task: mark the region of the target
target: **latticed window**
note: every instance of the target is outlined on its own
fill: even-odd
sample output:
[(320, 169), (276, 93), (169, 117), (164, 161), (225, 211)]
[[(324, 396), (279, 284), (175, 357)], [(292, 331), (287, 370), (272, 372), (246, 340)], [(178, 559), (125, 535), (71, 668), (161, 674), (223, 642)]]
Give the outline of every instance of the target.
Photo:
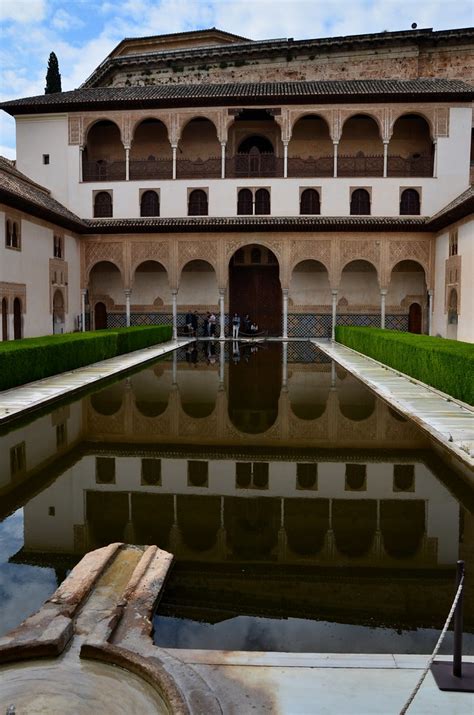
[(160, 216), (160, 211), (159, 198), (157, 192), (150, 190), (143, 193), (141, 198), (140, 213), (141, 217), (152, 216)]
[(350, 207), (350, 215), (370, 215), (370, 196), (368, 191), (364, 189), (357, 189), (352, 192)]
[(400, 202), (400, 215), (420, 215), (420, 199), (418, 191), (414, 189), (406, 189), (401, 193)]
[(189, 196), (188, 205), (188, 215), (193, 216), (200, 216), (208, 215), (208, 198), (205, 190), (197, 189), (190, 192)]
[(55, 258), (63, 259), (63, 240), (62, 236), (54, 235), (53, 240), (53, 254)]
[(314, 189), (305, 189), (302, 193), (300, 199), (300, 214), (303, 215), (320, 214), (320, 197), (318, 192)]
[(453, 256), (458, 254), (458, 233), (457, 228), (456, 230), (452, 230), (449, 235), (449, 256)]
[(253, 197), (251, 189), (241, 189), (238, 194), (237, 215), (253, 215)]
[(255, 193), (255, 215), (270, 215), (270, 192), (266, 189), (258, 189)]
[(96, 194), (94, 201), (94, 217), (112, 217), (112, 198), (110, 193), (106, 192), (100, 192)]
[(12, 223), (8, 218), (6, 221), (6, 237), (5, 239), (6, 247), (12, 247)]

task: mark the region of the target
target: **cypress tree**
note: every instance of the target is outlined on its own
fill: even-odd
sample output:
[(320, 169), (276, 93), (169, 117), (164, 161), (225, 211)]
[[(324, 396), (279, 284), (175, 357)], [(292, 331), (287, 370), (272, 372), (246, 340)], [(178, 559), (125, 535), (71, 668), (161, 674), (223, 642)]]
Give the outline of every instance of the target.
[(46, 81), (45, 94), (60, 92), (62, 91), (61, 86), (61, 76), (59, 72), (59, 67), (57, 58), (54, 52), (51, 52), (49, 58), (48, 63), (48, 67), (46, 77)]

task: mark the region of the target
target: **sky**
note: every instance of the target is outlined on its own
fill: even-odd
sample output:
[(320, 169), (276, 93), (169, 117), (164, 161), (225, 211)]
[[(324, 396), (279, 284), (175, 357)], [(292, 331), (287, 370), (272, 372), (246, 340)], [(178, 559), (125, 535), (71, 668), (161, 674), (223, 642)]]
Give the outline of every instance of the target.
[[(54, 50), (58, 58), (64, 91), (77, 88), (123, 38), (176, 32), (214, 27), (253, 39), (288, 38), (301, 39), (409, 29), (414, 21), (420, 28), (447, 29), (474, 25), (474, 3), (470, 0), (381, 0), (0, 0), (0, 101), (43, 94), (49, 53)], [(14, 120), (0, 111), (0, 155), (15, 158), (15, 139)]]

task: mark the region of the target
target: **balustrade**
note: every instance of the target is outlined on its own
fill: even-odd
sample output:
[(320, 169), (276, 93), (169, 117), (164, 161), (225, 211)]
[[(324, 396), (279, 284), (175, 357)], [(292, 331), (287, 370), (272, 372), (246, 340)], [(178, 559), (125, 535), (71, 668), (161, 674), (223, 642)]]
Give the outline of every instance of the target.
[(89, 161), (83, 160), (83, 181), (110, 181), (125, 180), (126, 176), (126, 164), (125, 160), (115, 161), (107, 161), (103, 160), (93, 161)]
[(433, 177), (433, 157), (425, 155), (421, 155), (418, 157), (413, 157), (405, 158), (400, 156), (388, 155), (387, 174), (390, 177)]
[(337, 161), (337, 173), (339, 177), (382, 177), (383, 173), (384, 159), (383, 155), (359, 155), (353, 156), (343, 155), (339, 155)]
[(315, 158), (311, 157), (306, 159), (295, 157), (288, 157), (288, 177), (333, 177), (334, 160), (333, 156)]

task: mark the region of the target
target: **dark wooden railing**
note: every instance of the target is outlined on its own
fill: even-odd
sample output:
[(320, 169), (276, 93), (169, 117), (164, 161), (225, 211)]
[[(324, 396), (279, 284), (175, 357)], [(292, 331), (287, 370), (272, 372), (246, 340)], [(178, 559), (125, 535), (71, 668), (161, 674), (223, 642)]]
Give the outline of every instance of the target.
[(130, 160), (129, 167), (129, 176), (130, 180), (162, 179), (164, 180), (172, 178), (172, 159), (155, 159), (153, 160)]
[(124, 159), (123, 161), (83, 161), (83, 181), (110, 181), (125, 180), (126, 176), (126, 163)]
[(389, 155), (388, 160), (387, 175), (390, 177), (433, 177), (433, 157), (425, 155), (421, 155), (417, 158), (405, 158), (398, 156)]
[(262, 153), (257, 155), (247, 154), (238, 154), (233, 157), (226, 158), (226, 177), (231, 178), (273, 177), (283, 177), (283, 159), (276, 156), (270, 153)]
[(316, 159), (312, 157), (306, 159), (294, 157), (288, 157), (288, 177), (329, 177), (333, 176), (334, 168), (334, 160), (333, 156), (328, 156), (326, 157), (320, 157)]
[(179, 159), (177, 161), (177, 179), (183, 179), (216, 178), (221, 178), (221, 157), (212, 157), (206, 160), (199, 159), (195, 160)]
[(369, 155), (357, 156), (339, 155), (337, 161), (337, 173), (338, 177), (383, 177), (383, 163), (384, 165), (383, 155)]

